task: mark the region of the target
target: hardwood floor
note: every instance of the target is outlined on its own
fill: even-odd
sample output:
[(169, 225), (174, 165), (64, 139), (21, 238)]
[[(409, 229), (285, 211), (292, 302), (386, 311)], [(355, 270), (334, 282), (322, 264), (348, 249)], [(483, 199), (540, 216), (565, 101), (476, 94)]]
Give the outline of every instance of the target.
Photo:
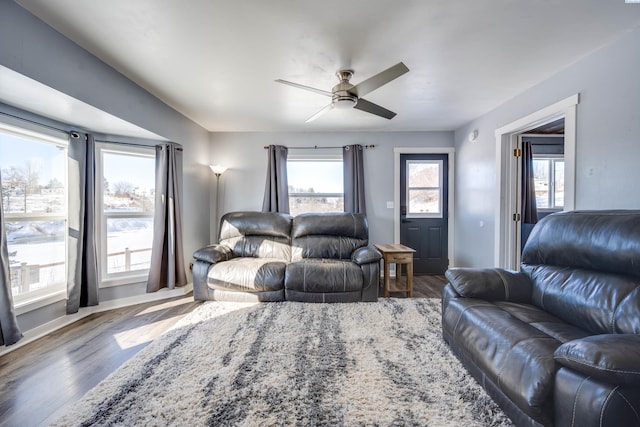
[[(148, 303), (91, 315), (77, 322), (0, 357), (0, 426), (21, 427), (47, 425), (56, 419), (67, 406), (71, 405), (130, 358), (200, 304), (193, 301), (192, 295), (159, 302)], [(444, 276), (415, 276), (413, 284), (413, 298), (440, 298), (443, 286), (446, 282)], [(404, 297), (404, 294), (391, 294), (392, 297)]]
[(143, 304), (91, 315), (66, 327), (0, 357), (0, 426), (27, 426), (46, 425), (55, 420), (60, 410), (82, 397), (85, 393), (192, 310), (199, 305), (189, 296), (158, 302)]

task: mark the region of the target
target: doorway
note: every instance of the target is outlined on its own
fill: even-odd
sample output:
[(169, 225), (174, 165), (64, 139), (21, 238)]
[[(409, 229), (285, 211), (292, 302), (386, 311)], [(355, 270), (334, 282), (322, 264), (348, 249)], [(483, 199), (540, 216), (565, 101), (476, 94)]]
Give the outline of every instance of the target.
[(403, 244), (416, 250), (414, 261), (414, 274), (443, 274), (450, 265), (454, 265), (453, 254), (454, 239), (453, 208), (453, 195), (454, 163), (455, 149), (450, 147), (442, 148), (394, 148), (394, 155), (394, 242)]
[(520, 135), (530, 130), (564, 118), (564, 210), (571, 210), (575, 208), (575, 164), (576, 142), (576, 119), (579, 96), (576, 94), (536, 112), (506, 125), (495, 131), (496, 140), (497, 190), (495, 229), (494, 263), (496, 267), (519, 270), (520, 262), (520, 225), (518, 208), (520, 201), (519, 159), (513, 154), (517, 151)]
[(413, 270), (415, 275), (432, 274), (444, 274), (449, 265), (448, 254), (448, 154), (401, 154), (400, 159), (400, 243), (414, 249)]

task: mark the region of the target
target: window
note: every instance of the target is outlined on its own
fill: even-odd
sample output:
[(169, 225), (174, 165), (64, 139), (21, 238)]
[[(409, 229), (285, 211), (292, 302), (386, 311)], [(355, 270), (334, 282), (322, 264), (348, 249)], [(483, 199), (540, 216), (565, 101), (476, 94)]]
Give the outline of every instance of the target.
[(536, 204), (538, 209), (542, 209), (561, 210), (564, 205), (564, 159), (560, 157), (552, 157), (548, 156), (542, 157), (534, 156), (533, 162), (535, 191), (536, 195)]
[(343, 163), (341, 153), (336, 155), (330, 154), (319, 157), (308, 157), (304, 158), (290, 157), (287, 162), (287, 167), (290, 214), (295, 215), (307, 212), (344, 212), (344, 204)]
[(8, 246), (11, 289), (14, 302), (17, 307), (58, 295), (62, 299), (66, 297), (66, 280), (67, 276), (66, 253), (67, 209), (67, 141), (65, 134), (42, 133), (0, 123), (0, 167), (2, 179), (2, 197)]
[(443, 210), (442, 200), (443, 188), (443, 160), (407, 160), (406, 167), (406, 183), (407, 217), (422, 217), (441, 218)]
[(122, 148), (115, 148), (107, 144), (97, 144), (99, 163), (98, 167), (97, 196), (99, 209), (100, 239), (99, 251), (101, 276), (103, 284), (113, 284), (130, 283), (148, 275), (153, 239), (153, 224), (155, 188), (155, 153), (152, 149)]

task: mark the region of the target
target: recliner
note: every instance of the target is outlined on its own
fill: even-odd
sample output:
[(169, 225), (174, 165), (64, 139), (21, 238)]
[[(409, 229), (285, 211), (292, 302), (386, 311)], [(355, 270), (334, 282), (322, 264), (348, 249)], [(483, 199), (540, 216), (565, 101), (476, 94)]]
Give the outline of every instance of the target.
[(449, 283), (444, 289), (442, 319), (443, 337), (453, 351), (472, 374), (517, 425), (596, 426), (640, 426), (640, 211), (575, 211), (549, 215), (536, 225), (523, 251), (521, 273), (500, 269), (452, 268), (445, 273)]

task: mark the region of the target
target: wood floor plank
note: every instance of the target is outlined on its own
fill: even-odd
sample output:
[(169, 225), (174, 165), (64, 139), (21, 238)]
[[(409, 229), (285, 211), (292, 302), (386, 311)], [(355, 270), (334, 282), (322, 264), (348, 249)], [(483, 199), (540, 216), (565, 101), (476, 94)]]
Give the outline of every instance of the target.
[[(68, 407), (152, 341), (200, 304), (193, 301), (192, 295), (159, 302), (155, 302), (117, 309), (91, 315), (72, 324), (0, 357), (0, 426), (23, 427), (45, 425), (53, 421)], [(444, 276), (415, 276), (413, 283), (413, 298), (440, 298), (446, 281)], [(402, 292), (390, 296), (402, 298), (406, 297)]]

